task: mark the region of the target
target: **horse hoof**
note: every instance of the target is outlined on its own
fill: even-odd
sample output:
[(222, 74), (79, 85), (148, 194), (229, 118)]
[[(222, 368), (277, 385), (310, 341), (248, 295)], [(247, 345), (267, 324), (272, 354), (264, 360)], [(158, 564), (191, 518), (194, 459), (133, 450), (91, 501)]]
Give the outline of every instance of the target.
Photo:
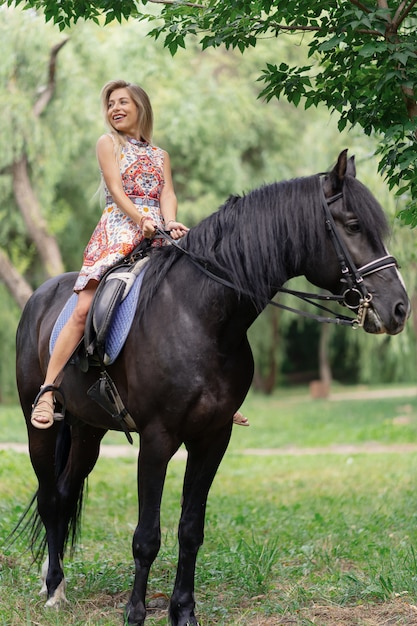
[(65, 580), (62, 580), (55, 591), (53, 595), (49, 598), (45, 604), (45, 607), (50, 608), (59, 608), (64, 605), (68, 603), (65, 593)]
[(144, 626), (145, 622), (145, 618), (143, 615), (144, 612), (146, 616), (146, 611), (142, 610), (137, 610), (138, 615), (136, 618), (134, 615), (134, 611), (132, 607), (128, 604), (125, 609), (124, 616), (124, 623), (128, 626)]
[(40, 591), (39, 590), (39, 595), (43, 596), (47, 596), (48, 591), (47, 589), (46, 582), (44, 582)]

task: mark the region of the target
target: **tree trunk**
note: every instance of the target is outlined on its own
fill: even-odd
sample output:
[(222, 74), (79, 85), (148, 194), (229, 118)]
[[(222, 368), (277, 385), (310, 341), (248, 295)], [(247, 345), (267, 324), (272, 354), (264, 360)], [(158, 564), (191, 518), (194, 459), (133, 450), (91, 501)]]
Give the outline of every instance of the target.
[(30, 238), (34, 243), (42, 261), (45, 272), (48, 278), (64, 272), (64, 268), (59, 248), (54, 237), (47, 232), (47, 224), (42, 216), (38, 200), (31, 184), (28, 172), (27, 158), (24, 154), (19, 161), (14, 162), (12, 167), (13, 185), (15, 199), (22, 215)]
[[(15, 200), (23, 218), (27, 230), (28, 236), (34, 243), (41, 260), (47, 278), (64, 272), (64, 267), (58, 245), (54, 237), (48, 233), (48, 224), (42, 215), (40, 205), (30, 179), (30, 170), (27, 155), (24, 150), (14, 162), (7, 166), (1, 173), (11, 175)], [(30, 286), (14, 266), (4, 251), (0, 251), (0, 277), (19, 306), (22, 309), (33, 291)], [(56, 83), (56, 71), (57, 55), (69, 39), (66, 38), (51, 48), (48, 66), (48, 79), (47, 83), (38, 94), (33, 106), (33, 114), (37, 117), (41, 116), (54, 94)], [(13, 81), (8, 85), (11, 92), (14, 88)]]
[(331, 383), (332, 379), (331, 366), (330, 367), (329, 353), (330, 325), (326, 323), (322, 323), (321, 328), (319, 344), (319, 367), (320, 379), (322, 383), (329, 387)]
[(0, 249), (0, 278), (4, 283), (9, 292), (17, 303), (22, 310), (32, 293), (32, 288), (13, 265), (5, 253)]
[(279, 315), (280, 313), (277, 309), (273, 308), (271, 312), (271, 341), (269, 353), (269, 371), (264, 380), (264, 390), (266, 394), (271, 394), (274, 390), (276, 382), (278, 366), (276, 355), (276, 346), (279, 340)]
[(276, 383), (278, 367), (278, 360), (276, 354), (276, 346), (279, 340), (279, 321), (280, 311), (274, 308), (269, 312), (270, 314), (271, 341), (269, 346), (268, 355), (268, 368), (266, 373), (264, 374), (256, 368), (255, 371), (253, 381), (253, 387), (267, 394), (271, 394), (274, 390)]
[(312, 398), (327, 398), (330, 392), (330, 387), (332, 379), (331, 369), (328, 351), (330, 335), (330, 325), (325, 323), (321, 324), (318, 355), (319, 361), (319, 369), (320, 379), (318, 380), (311, 381), (310, 386), (310, 394)]

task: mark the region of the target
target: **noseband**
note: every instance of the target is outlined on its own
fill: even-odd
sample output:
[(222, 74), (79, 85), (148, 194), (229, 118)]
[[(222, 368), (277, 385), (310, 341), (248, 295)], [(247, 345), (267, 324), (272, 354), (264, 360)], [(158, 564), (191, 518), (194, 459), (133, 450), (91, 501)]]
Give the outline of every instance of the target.
[[(337, 230), (335, 222), (330, 210), (330, 205), (343, 197), (343, 193), (338, 193), (326, 199), (322, 184), (320, 189), (322, 205), (325, 217), (325, 226), (333, 244), (342, 273), (341, 282), (347, 284), (347, 288), (342, 295), (326, 295), (302, 292), (281, 287), (276, 291), (297, 297), (333, 315), (333, 311), (315, 301), (334, 301), (356, 312), (356, 318), (340, 315), (331, 318), (316, 315), (287, 306), (270, 300), (268, 304), (320, 322), (348, 325), (357, 328), (363, 326), (372, 298), (366, 287), (363, 278), (378, 271), (398, 266), (396, 259), (390, 255), (386, 255), (357, 268), (349, 252)], [(212, 279), (229, 288), (237, 290), (236, 286), (225, 278), (213, 272), (197, 257), (181, 246), (169, 236), (169, 232), (156, 228), (158, 235), (165, 239), (189, 258), (201, 271)], [(252, 296), (251, 291), (245, 291), (243, 295)]]
[(324, 193), (323, 187), (321, 184), (321, 199), (325, 217), (325, 225), (335, 249), (341, 270), (342, 275), (341, 282), (346, 284), (347, 288), (344, 292), (341, 297), (331, 297), (331, 299), (338, 299), (341, 304), (352, 310), (357, 311), (357, 318), (354, 322), (355, 326), (363, 326), (368, 309), (373, 296), (368, 291), (363, 278), (373, 273), (392, 267), (398, 267), (398, 263), (394, 257), (390, 255), (386, 255), (357, 268), (351, 257), (349, 252), (337, 230), (335, 222), (330, 210), (330, 205), (343, 197), (343, 193), (339, 193), (327, 198)]

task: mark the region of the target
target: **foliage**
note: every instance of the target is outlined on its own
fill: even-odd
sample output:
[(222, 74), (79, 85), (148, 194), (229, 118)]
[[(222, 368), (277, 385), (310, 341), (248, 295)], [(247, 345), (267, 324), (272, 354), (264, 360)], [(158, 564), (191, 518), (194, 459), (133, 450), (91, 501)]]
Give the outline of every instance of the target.
[[(105, 29), (94, 24), (81, 22), (66, 32), (69, 40), (58, 56), (56, 95), (45, 112), (32, 128), (31, 97), (44, 85), (49, 49), (64, 37), (38, 13), (3, 7), (0, 11), (0, 23), (5, 61), (0, 70), (2, 74), (2, 100), (16, 127), (12, 138), (7, 114), (0, 123), (1, 165), (7, 167), (14, 150), (26, 142), (35, 183), (51, 231), (57, 236), (67, 270), (78, 270), (83, 249), (99, 216), (98, 198), (93, 198), (99, 179), (94, 150), (96, 139), (105, 129), (100, 113), (99, 92), (104, 82), (118, 76), (141, 83), (151, 96), (155, 114), (155, 141), (170, 153), (181, 218), (190, 226), (213, 211), (232, 193), (240, 194), (266, 182), (311, 174), (330, 167), (341, 149), (349, 147), (355, 151), (360, 180), (370, 187), (391, 215), (397, 210), (384, 185), (377, 180), (374, 160), (371, 156), (376, 142), (357, 131), (338, 131), (338, 115), (330, 116), (323, 105), (303, 115), (290, 103), (273, 99), (268, 103), (257, 100), (262, 86), (256, 80), (259, 67), (266, 63), (270, 53), (270, 40), (260, 41), (242, 57), (238, 50), (208, 48), (202, 53), (196, 42), (191, 42), (185, 50), (180, 47), (173, 58), (164, 53), (162, 42), (149, 42), (147, 25), (131, 21), (122, 25), (108, 24)], [(337, 328), (343, 336), (342, 354), (361, 366), (356, 380), (390, 380), (393, 371), (397, 380), (412, 380), (415, 358), (412, 331), (381, 346), (381, 353), (368, 348), (374, 338)], [(291, 326), (295, 316), (284, 312), (279, 319), (279, 341), (274, 335), (273, 314), (268, 311), (257, 320), (250, 332), (257, 368), (257, 385), (270, 389), (283, 381), (282, 364), (288, 364), (288, 351), (295, 346)], [(21, 272), (36, 286), (44, 279), (38, 269), (35, 255), (14, 201), (9, 177), (5, 174), (0, 177), (0, 242)], [(390, 251), (402, 261), (407, 285), (416, 284), (410, 261), (414, 248), (413, 237), (398, 229)], [(300, 66), (305, 63), (305, 46), (295, 46), (289, 35), (280, 35), (275, 46), (276, 55)], [(305, 328), (305, 346), (315, 358), (317, 328)], [(0, 372), (0, 387), (9, 389), (13, 379), (10, 367)], [(406, 360), (397, 348), (408, 340), (408, 352)], [(345, 368), (339, 374), (343, 381), (350, 371)], [(297, 335), (305, 324), (297, 320)], [(7, 300), (3, 300), (1, 307), (10, 308)], [(271, 363), (277, 369), (272, 380)], [(335, 349), (334, 362), (341, 363)], [(383, 363), (391, 363), (384, 371)]]
[[(267, 62), (259, 78), (266, 84), (261, 95), (267, 99), (285, 97), (297, 106), (303, 99), (306, 108), (323, 103), (331, 110), (340, 113), (339, 128), (359, 124), (366, 134), (378, 133), (379, 167), (386, 177), (391, 188), (397, 187), (396, 193), (406, 198), (409, 206), (400, 213), (404, 220), (414, 227), (417, 223), (417, 179), (415, 175), (417, 115), (415, 88), (417, 82), (416, 49), (417, 10), (413, 0), (399, 1), (390, 8), (380, 0), (368, 0), (329, 4), (324, 1), (295, 0), (277, 3), (267, 0), (248, 1), (206, 0), (199, 3), (187, 2), (157, 2), (165, 5), (160, 13), (146, 12), (132, 0), (113, 2), (102, 1), (77, 3), (67, 0), (56, 3), (52, 0), (17, 0), (27, 7), (43, 8), (46, 20), (52, 20), (62, 29), (83, 18), (99, 23), (103, 15), (106, 24), (114, 20), (121, 21), (130, 17), (158, 22), (150, 34), (156, 38), (163, 35), (165, 45), (173, 55), (186, 45), (187, 36), (198, 37), (201, 48), (215, 47), (238, 48), (241, 52), (256, 45), (261, 38), (280, 38), (284, 32), (301, 33), (308, 46), (308, 59), (301, 63), (291, 64), (285, 58), (279, 63)], [(142, 5), (152, 4), (152, 0), (143, 0)]]
[[(72, 68), (74, 81), (58, 81), (57, 95), (40, 117), (34, 114), (33, 105), (47, 82), (48, 66), (51, 48), (64, 39), (52, 26), (45, 25), (43, 19), (33, 13), (2, 8), (0, 15), (0, 31), (5, 62), (1, 66), (1, 94), (5, 112), (0, 123), (0, 180), (1, 208), (0, 237), (2, 246), (15, 266), (33, 284), (39, 284), (45, 277), (39, 266), (38, 259), (15, 200), (10, 173), (14, 163), (26, 155), (32, 185), (50, 233), (66, 244), (67, 248), (74, 249), (74, 240), (68, 240), (68, 233), (73, 228), (71, 199), (60, 193), (58, 198), (57, 190), (65, 179), (74, 189), (81, 172), (88, 171), (87, 161), (83, 167), (83, 158), (90, 128), (94, 133), (89, 115), (93, 108), (87, 99), (94, 96), (86, 87), (90, 79), (81, 75), (82, 47), (76, 56), (70, 46), (60, 52), (58, 72), (62, 64)], [(83, 209), (88, 203), (88, 196), (94, 192), (84, 184), (81, 198)], [(76, 178), (70, 179), (71, 164), (77, 162), (79, 170)], [(83, 113), (81, 117), (78, 105), (82, 96), (83, 102)], [(93, 160), (89, 157), (88, 161), (93, 166)]]
[(308, 60), (303, 64), (267, 63), (259, 78), (266, 84), (260, 96), (267, 99), (285, 97), (297, 106), (303, 99), (306, 108), (323, 103), (331, 110), (340, 113), (339, 128), (360, 125), (366, 134), (376, 133), (379, 137), (380, 170), (386, 175), (390, 188), (397, 187), (397, 194), (406, 196), (409, 201), (407, 209), (401, 212), (405, 221), (413, 226), (417, 225), (417, 179), (415, 175), (417, 115), (415, 88), (417, 81), (416, 56), (416, 38), (417, 12), (414, 1), (399, 2), (389, 10), (385, 3), (372, 0), (329, 4), (323, 1), (296, 0), (292, 2), (274, 3), (269, 0), (230, 2), (223, 0), (208, 1), (204, 7), (167, 5), (162, 12), (163, 23), (150, 32), (155, 38), (164, 33), (166, 47), (174, 54), (179, 46), (184, 46), (186, 35), (199, 35), (202, 48), (223, 45), (243, 50), (257, 44), (258, 39), (267, 36), (279, 37), (286, 31), (307, 33)]

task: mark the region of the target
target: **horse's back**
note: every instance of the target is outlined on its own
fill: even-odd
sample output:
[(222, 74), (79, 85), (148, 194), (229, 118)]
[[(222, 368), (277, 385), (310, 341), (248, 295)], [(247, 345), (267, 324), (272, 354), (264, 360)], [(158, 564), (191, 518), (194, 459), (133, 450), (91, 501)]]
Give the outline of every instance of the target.
[(77, 274), (76, 272), (71, 272), (52, 277), (35, 290), (27, 302), (23, 310), (18, 327), (18, 342), (22, 333), (35, 329), (37, 321), (44, 318), (46, 312), (50, 312), (51, 317), (61, 308), (71, 293), (72, 287), (75, 281)]

